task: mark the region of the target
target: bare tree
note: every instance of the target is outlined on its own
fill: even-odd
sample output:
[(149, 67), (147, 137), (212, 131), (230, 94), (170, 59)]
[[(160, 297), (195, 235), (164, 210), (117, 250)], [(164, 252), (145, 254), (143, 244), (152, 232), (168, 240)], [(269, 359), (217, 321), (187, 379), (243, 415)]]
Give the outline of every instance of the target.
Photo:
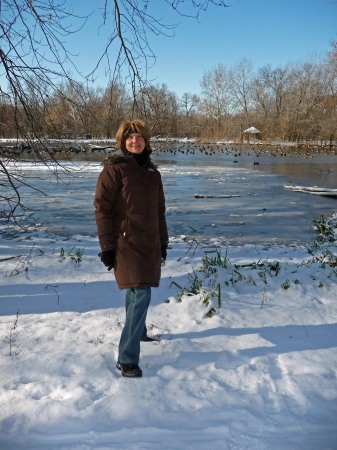
[(276, 117), (279, 117), (283, 111), (284, 102), (285, 96), (287, 93), (288, 84), (289, 80), (288, 75), (288, 68), (278, 68), (272, 69), (270, 65), (262, 67), (259, 71), (259, 78), (264, 85), (265, 85), (266, 89), (270, 91), (272, 95), (274, 103), (274, 110)]
[[(41, 0), (37, 2), (20, 0), (1, 0), (0, 35), (1, 42), (0, 55), (0, 77), (8, 82), (6, 88), (3, 83), (0, 92), (3, 100), (11, 111), (15, 126), (15, 135), (11, 137), (22, 138), (32, 146), (34, 141), (35, 158), (47, 163), (38, 146), (36, 147), (34, 138), (39, 140), (41, 145), (44, 132), (43, 116), (42, 111), (49, 96), (58, 91), (58, 83), (65, 78), (70, 80), (69, 68), (72, 64), (71, 58), (63, 43), (63, 39), (70, 34), (78, 31), (85, 24), (85, 19), (75, 15), (62, 3), (56, 3), (52, 0)], [(6, 155), (7, 159), (0, 158), (0, 181), (3, 188), (0, 195), (1, 207), (1, 218), (14, 219), (18, 208), (26, 209), (21, 201), (20, 186), (28, 183), (21, 173), (14, 169), (15, 165), (10, 164), (8, 150), (1, 150), (0, 156)], [(79, 24), (75, 29), (71, 25), (75, 21)], [(73, 70), (77, 69), (72, 65)]]
[(200, 131), (199, 126), (197, 122), (197, 109), (200, 102), (200, 98), (197, 95), (189, 93), (184, 93), (181, 98), (179, 106), (180, 116), (179, 126), (179, 130), (180, 134), (192, 136), (198, 135)]
[(99, 135), (108, 138), (113, 138), (120, 123), (127, 114), (128, 116), (129, 109), (132, 108), (132, 101), (129, 97), (124, 86), (120, 84), (111, 81), (105, 91), (101, 103), (101, 109), (103, 129)]
[[(16, 112), (18, 136), (26, 136), (27, 130), (20, 126), (20, 118), (24, 115), (34, 128), (34, 116), (35, 110), (31, 111), (30, 106), (30, 93), (34, 91), (36, 100), (44, 102), (48, 95), (58, 90), (58, 85), (62, 79), (71, 79), (69, 73), (69, 66), (76, 70), (72, 63), (71, 55), (66, 49), (63, 43), (63, 39), (70, 34), (75, 33), (84, 25), (85, 19), (75, 15), (65, 7), (65, 3), (57, 3), (42, 0), (38, 2), (19, 0), (1, 0), (1, 6), (0, 35), (1, 39), (0, 60), (1, 76), (8, 82), (8, 89), (2, 87), (0, 93), (5, 96), (8, 104), (12, 106)], [(74, 29), (70, 25), (75, 19), (78, 23), (78, 27)]]
[(137, 111), (138, 115), (146, 120), (154, 133), (162, 135), (163, 134), (167, 134), (174, 130), (176, 126), (174, 122), (178, 114), (178, 103), (175, 94), (171, 93), (165, 84), (160, 85), (149, 85), (138, 92), (141, 99), (138, 103), (139, 108)]
[(235, 107), (241, 109), (247, 116), (251, 105), (251, 86), (254, 74), (252, 62), (246, 58), (244, 58), (233, 66), (235, 67), (229, 69), (229, 77), (230, 87), (231, 93), (233, 97)]
[(268, 97), (271, 99), (273, 127), (277, 134), (283, 137), (284, 127), (282, 122), (285, 105), (286, 96), (289, 91), (289, 67), (272, 69), (270, 65), (267, 65), (258, 70), (258, 77), (259, 81), (267, 93)]
[(235, 64), (233, 68), (229, 69), (229, 84), (230, 94), (233, 100), (233, 104), (236, 114), (239, 118), (239, 132), (241, 138), (243, 130), (251, 125), (250, 121), (250, 117), (252, 109), (252, 87), (254, 74), (252, 62), (245, 58)]
[(321, 65), (312, 61), (304, 63), (298, 64), (289, 71), (289, 91), (285, 103), (285, 107), (288, 119), (287, 118), (288, 139), (297, 141), (301, 139), (307, 139), (311, 134), (310, 130), (315, 126), (315, 109), (322, 101), (325, 95), (325, 84), (324, 80), (326, 77)]
[(182, 96), (180, 103), (180, 109), (183, 116), (184, 117), (188, 119), (189, 118), (195, 114), (196, 110), (196, 108), (199, 102), (199, 98), (197, 95), (189, 93), (184, 93)]
[[(72, 53), (66, 47), (67, 36), (77, 32), (85, 25), (87, 18), (74, 13), (65, 0), (0, 0), (0, 78), (6, 80), (7, 86), (2, 84), (0, 88), (1, 113), (13, 118), (15, 137), (26, 140), (24, 146), (30, 146), (34, 151), (34, 157), (56, 173), (54, 164), (59, 165), (58, 159), (50, 166), (50, 159), (54, 157), (45, 140), (46, 132), (60, 136), (59, 122), (55, 113), (55, 102), (74, 112), (73, 119), (80, 120), (82, 128), (88, 128), (88, 116), (83, 113), (83, 104), (78, 107), (74, 98), (62, 89), (65, 84), (72, 87), (74, 91), (80, 90), (78, 82), (83, 81), (75, 66)], [(95, 71), (100, 64), (107, 63), (112, 84), (119, 83), (121, 78), (128, 78), (135, 99), (136, 88), (147, 87), (147, 70), (155, 61), (155, 55), (151, 49), (150, 38), (163, 34), (173, 37), (176, 24), (168, 24), (161, 18), (155, 17), (150, 11), (154, 0), (102, 0), (103, 13), (102, 21), (111, 31), (103, 53), (98, 59), (97, 64), (87, 76), (94, 76)], [(22, 173), (13, 171), (16, 156), (7, 149), (0, 149), (1, 218), (14, 221), (20, 210), (26, 209), (21, 199), (20, 186), (34, 186), (26, 180)], [(162, 0), (164, 4), (182, 16), (197, 17), (211, 5), (216, 6), (227, 6), (223, 0), (192, 0), (188, 6), (179, 0)]]
[(202, 89), (201, 107), (203, 108), (205, 114), (209, 115), (216, 123), (216, 134), (219, 138), (224, 131), (223, 127), (224, 120), (229, 118), (233, 112), (233, 105), (231, 99), (229, 88), (229, 73), (227, 68), (223, 64), (219, 64), (211, 70), (206, 72), (203, 76), (200, 84)]
[(337, 40), (335, 39), (333, 40), (331, 40), (330, 45), (331, 48), (328, 54), (330, 62), (331, 61), (333, 61), (337, 59)]
[(321, 139), (332, 147), (334, 141), (336, 141), (337, 137), (336, 122), (337, 124), (337, 40), (331, 42), (331, 46), (332, 50), (328, 53), (328, 58), (322, 66), (321, 70), (324, 75), (325, 94), (320, 104), (319, 112), (317, 116), (318, 121), (321, 131)]
[(253, 81), (252, 85), (252, 89), (253, 109), (254, 116), (259, 121), (264, 123), (265, 131), (270, 132), (271, 128), (270, 124), (272, 115), (272, 104), (273, 102), (271, 94), (265, 88), (264, 83), (256, 77)]

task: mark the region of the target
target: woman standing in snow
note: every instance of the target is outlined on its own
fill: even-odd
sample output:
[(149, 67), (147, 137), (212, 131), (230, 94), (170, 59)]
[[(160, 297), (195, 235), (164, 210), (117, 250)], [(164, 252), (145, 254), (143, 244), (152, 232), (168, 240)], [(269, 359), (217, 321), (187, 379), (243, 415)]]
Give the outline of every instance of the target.
[(119, 344), (119, 356), (116, 366), (125, 377), (142, 377), (142, 372), (139, 366), (140, 342), (154, 340), (147, 336), (146, 317), (151, 298), (151, 287), (158, 287), (161, 273), (161, 261), (166, 259), (168, 236), (165, 215), (165, 198), (160, 174), (150, 159), (151, 151), (149, 130), (143, 121), (135, 119), (121, 124), (116, 135), (116, 144), (118, 151), (108, 160), (99, 176), (94, 201), (99, 242), (101, 249), (100, 258), (109, 271), (113, 268), (117, 284), (120, 289), (126, 289), (126, 318)]

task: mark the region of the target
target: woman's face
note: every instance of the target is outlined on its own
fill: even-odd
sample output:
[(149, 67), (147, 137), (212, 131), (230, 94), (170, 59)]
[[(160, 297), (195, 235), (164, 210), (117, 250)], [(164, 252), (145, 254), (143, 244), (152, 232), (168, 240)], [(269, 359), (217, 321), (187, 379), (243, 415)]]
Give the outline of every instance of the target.
[(138, 154), (142, 153), (145, 147), (145, 140), (143, 136), (137, 133), (131, 133), (127, 138), (125, 142), (125, 144), (126, 148), (129, 152)]

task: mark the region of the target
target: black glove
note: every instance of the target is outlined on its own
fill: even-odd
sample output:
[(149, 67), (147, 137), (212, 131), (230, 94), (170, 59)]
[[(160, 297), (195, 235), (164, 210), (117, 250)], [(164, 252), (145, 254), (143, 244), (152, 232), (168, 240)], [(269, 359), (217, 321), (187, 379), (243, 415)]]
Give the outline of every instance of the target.
[(111, 250), (103, 252), (102, 252), (98, 255), (103, 263), (108, 269), (109, 272), (112, 268), (113, 268), (115, 259), (115, 250)]
[(167, 248), (168, 247), (165, 246), (161, 247), (161, 255), (163, 260), (166, 261), (167, 255)]

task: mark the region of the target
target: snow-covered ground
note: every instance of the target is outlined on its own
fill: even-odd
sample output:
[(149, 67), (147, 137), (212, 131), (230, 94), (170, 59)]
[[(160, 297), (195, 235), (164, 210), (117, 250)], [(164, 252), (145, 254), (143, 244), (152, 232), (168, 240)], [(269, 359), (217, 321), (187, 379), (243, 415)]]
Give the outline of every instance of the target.
[(182, 237), (172, 238), (166, 265), (163, 269), (161, 286), (154, 290), (147, 322), (150, 334), (160, 336), (160, 342), (142, 343), (140, 365), (143, 370), (143, 379), (125, 379), (115, 368), (118, 342), (124, 319), (124, 292), (118, 290), (111, 272), (107, 272), (97, 257), (98, 243), (96, 239), (75, 236), (68, 241), (34, 240), (1, 240), (0, 285), (0, 450), (96, 449), (161, 450), (291, 450), (296, 449), (337, 450), (337, 255), (336, 241), (309, 252), (305, 247), (244, 246), (219, 248), (215, 240), (207, 248)]

